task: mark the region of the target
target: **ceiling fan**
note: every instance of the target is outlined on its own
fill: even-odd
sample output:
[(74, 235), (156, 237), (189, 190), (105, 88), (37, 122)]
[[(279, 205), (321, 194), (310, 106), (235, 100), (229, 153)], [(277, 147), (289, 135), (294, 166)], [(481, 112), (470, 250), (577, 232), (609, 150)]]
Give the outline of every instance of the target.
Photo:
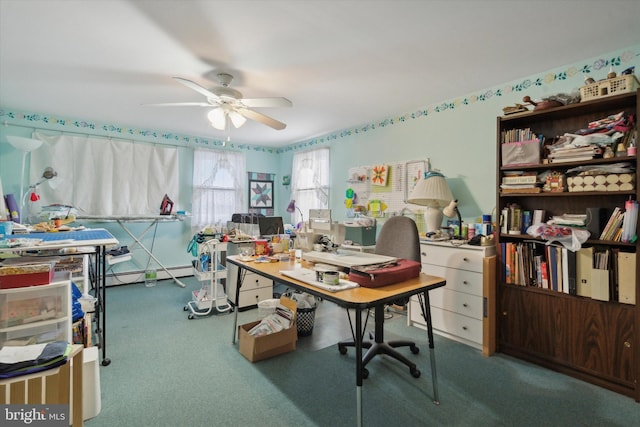
[(205, 96), (207, 102), (186, 102), (151, 104), (145, 104), (149, 106), (196, 106), (213, 108), (208, 114), (212, 127), (224, 131), (229, 120), (238, 129), (249, 119), (256, 121), (277, 130), (286, 129), (286, 124), (256, 111), (250, 108), (289, 107), (293, 106), (291, 101), (283, 97), (255, 98), (244, 98), (240, 91), (228, 87), (234, 77), (227, 73), (218, 73), (217, 77), (221, 86), (209, 90), (190, 80), (178, 77), (172, 77), (178, 82)]

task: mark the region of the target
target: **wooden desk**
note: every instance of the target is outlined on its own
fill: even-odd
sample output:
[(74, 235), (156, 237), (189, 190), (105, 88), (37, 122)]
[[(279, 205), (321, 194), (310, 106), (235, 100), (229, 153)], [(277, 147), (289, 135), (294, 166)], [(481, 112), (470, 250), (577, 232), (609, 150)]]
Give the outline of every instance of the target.
[[(239, 256), (229, 256), (226, 261), (239, 267), (235, 297), (237, 303), (244, 273), (248, 271), (261, 275), (295, 289), (300, 290), (334, 303), (342, 307), (355, 310), (355, 330), (354, 334), (356, 357), (357, 426), (362, 426), (362, 401), (363, 359), (362, 355), (364, 331), (362, 321), (362, 312), (371, 308), (381, 307), (399, 299), (408, 298), (419, 293), (421, 309), (427, 322), (427, 334), (429, 343), (434, 403), (439, 404), (433, 335), (428, 291), (444, 286), (447, 282), (442, 278), (421, 273), (419, 277), (402, 282), (377, 288), (371, 288), (359, 287), (336, 292), (331, 292), (283, 275), (280, 271), (302, 268), (311, 268), (312, 264), (305, 261), (301, 264), (292, 262), (259, 263), (241, 261)], [(236, 342), (237, 320), (238, 310), (235, 310), (232, 344)], [(377, 330), (382, 325), (376, 325)]]
[(0, 380), (0, 405), (11, 404), (31, 404), (35, 405), (62, 404), (69, 405), (70, 426), (79, 427), (83, 425), (83, 345), (73, 345), (73, 349), (69, 355), (67, 361), (64, 365), (35, 373)]

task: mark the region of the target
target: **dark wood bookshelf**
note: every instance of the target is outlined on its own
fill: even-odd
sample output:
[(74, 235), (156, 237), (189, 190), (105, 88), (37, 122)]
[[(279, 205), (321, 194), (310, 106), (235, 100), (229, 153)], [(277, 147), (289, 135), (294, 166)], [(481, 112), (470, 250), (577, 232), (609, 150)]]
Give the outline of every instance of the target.
[[(637, 259), (639, 241), (619, 242), (590, 238), (581, 246), (631, 253), (636, 255), (635, 288), (636, 304), (627, 304), (616, 301), (613, 293), (608, 301), (531, 286), (516, 285), (503, 282), (504, 255), (502, 251), (503, 243), (523, 243), (529, 241), (545, 244), (546, 240), (525, 234), (496, 233), (497, 256), (496, 329), (499, 351), (575, 377), (631, 397), (640, 402), (640, 308), (637, 302), (640, 291), (640, 263)], [(501, 137), (503, 131), (531, 128), (537, 136), (542, 134), (548, 142), (563, 134), (586, 128), (589, 122), (622, 112), (637, 119), (640, 95), (638, 91), (545, 110), (525, 112), (497, 118), (497, 138), (496, 209), (498, 216), (507, 205), (516, 204), (524, 211), (544, 210), (547, 217), (568, 214), (585, 214), (588, 208), (604, 208), (611, 211), (616, 207), (623, 207), (626, 200), (638, 200), (639, 178), (637, 156), (601, 158), (578, 162), (502, 166)], [(578, 166), (615, 164), (630, 163), (635, 170), (635, 187), (629, 191), (506, 193), (500, 192), (500, 185), (505, 174), (512, 171), (541, 172), (548, 170), (563, 173)], [(609, 278), (614, 276), (613, 269), (609, 273)]]

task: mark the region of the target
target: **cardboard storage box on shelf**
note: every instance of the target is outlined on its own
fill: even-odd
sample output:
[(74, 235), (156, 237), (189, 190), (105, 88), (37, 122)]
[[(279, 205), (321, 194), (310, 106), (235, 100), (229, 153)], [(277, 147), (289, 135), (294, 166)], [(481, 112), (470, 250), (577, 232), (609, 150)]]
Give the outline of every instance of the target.
[(29, 264), (0, 267), (0, 289), (8, 289), (48, 284), (52, 282), (55, 271), (52, 263), (41, 263), (39, 264)]
[(366, 246), (370, 246), (375, 245), (376, 239), (376, 226), (345, 225), (345, 240), (353, 242), (354, 245)]
[(290, 309), (294, 317), (294, 320), (289, 328), (281, 331), (266, 335), (260, 336), (252, 336), (247, 332), (261, 321), (256, 321), (238, 326), (239, 352), (251, 362), (255, 362), (269, 358), (292, 351), (296, 349), (297, 333), (295, 318), (297, 308), (295, 301), (285, 297), (280, 297), (280, 303)]
[(635, 175), (630, 173), (619, 173), (621, 174), (579, 175), (567, 178), (568, 190), (570, 192), (588, 192), (599, 191), (606, 192), (627, 191), (631, 191), (635, 189)]

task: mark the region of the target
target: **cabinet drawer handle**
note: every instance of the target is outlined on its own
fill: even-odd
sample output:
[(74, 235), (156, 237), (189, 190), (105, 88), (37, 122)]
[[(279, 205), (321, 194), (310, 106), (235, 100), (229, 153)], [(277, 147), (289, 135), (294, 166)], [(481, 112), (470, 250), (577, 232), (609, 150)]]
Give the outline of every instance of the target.
[(469, 260), (466, 256), (465, 258), (464, 256), (463, 261), (468, 262)]
[(468, 304), (467, 303), (463, 303), (463, 307), (466, 307), (464, 308), (468, 307)]
[(625, 341), (624, 343), (624, 347), (629, 348), (631, 347), (631, 343), (629, 341)]
[(465, 326), (463, 326), (462, 329), (466, 331), (468, 328)]
[(465, 280), (462, 282), (464, 285), (468, 285), (469, 283), (469, 282)]

